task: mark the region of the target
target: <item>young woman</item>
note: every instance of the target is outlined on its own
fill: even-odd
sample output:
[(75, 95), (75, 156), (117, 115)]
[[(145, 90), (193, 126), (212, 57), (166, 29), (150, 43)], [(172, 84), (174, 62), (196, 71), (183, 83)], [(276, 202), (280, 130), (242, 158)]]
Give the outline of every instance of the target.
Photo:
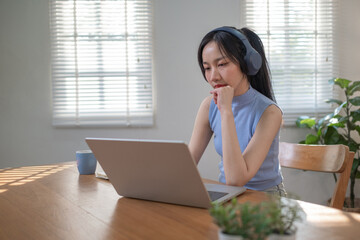
[(246, 28), (240, 30), (230, 27), (223, 27), (214, 30), (205, 35), (200, 44), (198, 51), (198, 61), (204, 77), (213, 89), (208, 97), (203, 100), (198, 112), (189, 146), (193, 159), (198, 163), (212, 136), (214, 133), (214, 143), (217, 153), (221, 156), (219, 181), (231, 185), (244, 186), (248, 188), (261, 191), (274, 192), (284, 196), (285, 192), (282, 182), (282, 176), (278, 159), (279, 143), (279, 132), (282, 121), (282, 113), (275, 101), (270, 80), (270, 73), (261, 40), (254, 32)]

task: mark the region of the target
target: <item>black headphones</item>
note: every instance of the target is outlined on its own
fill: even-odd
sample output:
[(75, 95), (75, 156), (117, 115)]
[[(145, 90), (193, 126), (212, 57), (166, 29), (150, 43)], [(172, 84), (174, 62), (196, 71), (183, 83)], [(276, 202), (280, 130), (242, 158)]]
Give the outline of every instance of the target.
[(245, 61), (248, 69), (248, 75), (252, 76), (256, 74), (260, 68), (262, 64), (262, 59), (260, 55), (251, 45), (245, 35), (244, 35), (236, 29), (228, 27), (220, 27), (210, 31), (210, 33), (215, 32), (221, 31), (229, 33), (237, 38), (242, 41), (246, 49), (246, 54), (244, 58)]

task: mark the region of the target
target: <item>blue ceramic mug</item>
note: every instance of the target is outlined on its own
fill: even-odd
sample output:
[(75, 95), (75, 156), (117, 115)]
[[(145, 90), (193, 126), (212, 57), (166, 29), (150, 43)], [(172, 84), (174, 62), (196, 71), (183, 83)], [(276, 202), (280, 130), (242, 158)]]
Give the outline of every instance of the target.
[(78, 170), (81, 175), (87, 175), (94, 174), (96, 169), (97, 163), (97, 161), (94, 155), (91, 151), (92, 150), (82, 150), (80, 151), (76, 151), (76, 158)]

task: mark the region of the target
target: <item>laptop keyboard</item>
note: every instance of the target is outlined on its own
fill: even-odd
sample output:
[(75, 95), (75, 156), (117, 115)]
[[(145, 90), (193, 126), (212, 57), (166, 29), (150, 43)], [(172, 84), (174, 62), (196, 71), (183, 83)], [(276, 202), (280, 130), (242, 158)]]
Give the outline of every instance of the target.
[(211, 201), (214, 201), (228, 194), (229, 193), (223, 192), (218, 192), (212, 191), (208, 191), (208, 193), (210, 197)]

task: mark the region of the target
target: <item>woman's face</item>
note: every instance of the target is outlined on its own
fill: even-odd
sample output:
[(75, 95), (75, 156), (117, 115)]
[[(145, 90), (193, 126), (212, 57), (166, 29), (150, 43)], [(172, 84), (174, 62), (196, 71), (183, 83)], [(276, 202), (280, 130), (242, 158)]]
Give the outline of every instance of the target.
[(246, 92), (249, 87), (249, 83), (245, 74), (243, 74), (238, 65), (222, 54), (216, 42), (210, 41), (204, 48), (202, 54), (203, 62), (203, 66), (205, 70), (205, 75), (206, 79), (211, 86), (215, 88), (228, 85), (234, 88), (234, 96), (240, 95)]

